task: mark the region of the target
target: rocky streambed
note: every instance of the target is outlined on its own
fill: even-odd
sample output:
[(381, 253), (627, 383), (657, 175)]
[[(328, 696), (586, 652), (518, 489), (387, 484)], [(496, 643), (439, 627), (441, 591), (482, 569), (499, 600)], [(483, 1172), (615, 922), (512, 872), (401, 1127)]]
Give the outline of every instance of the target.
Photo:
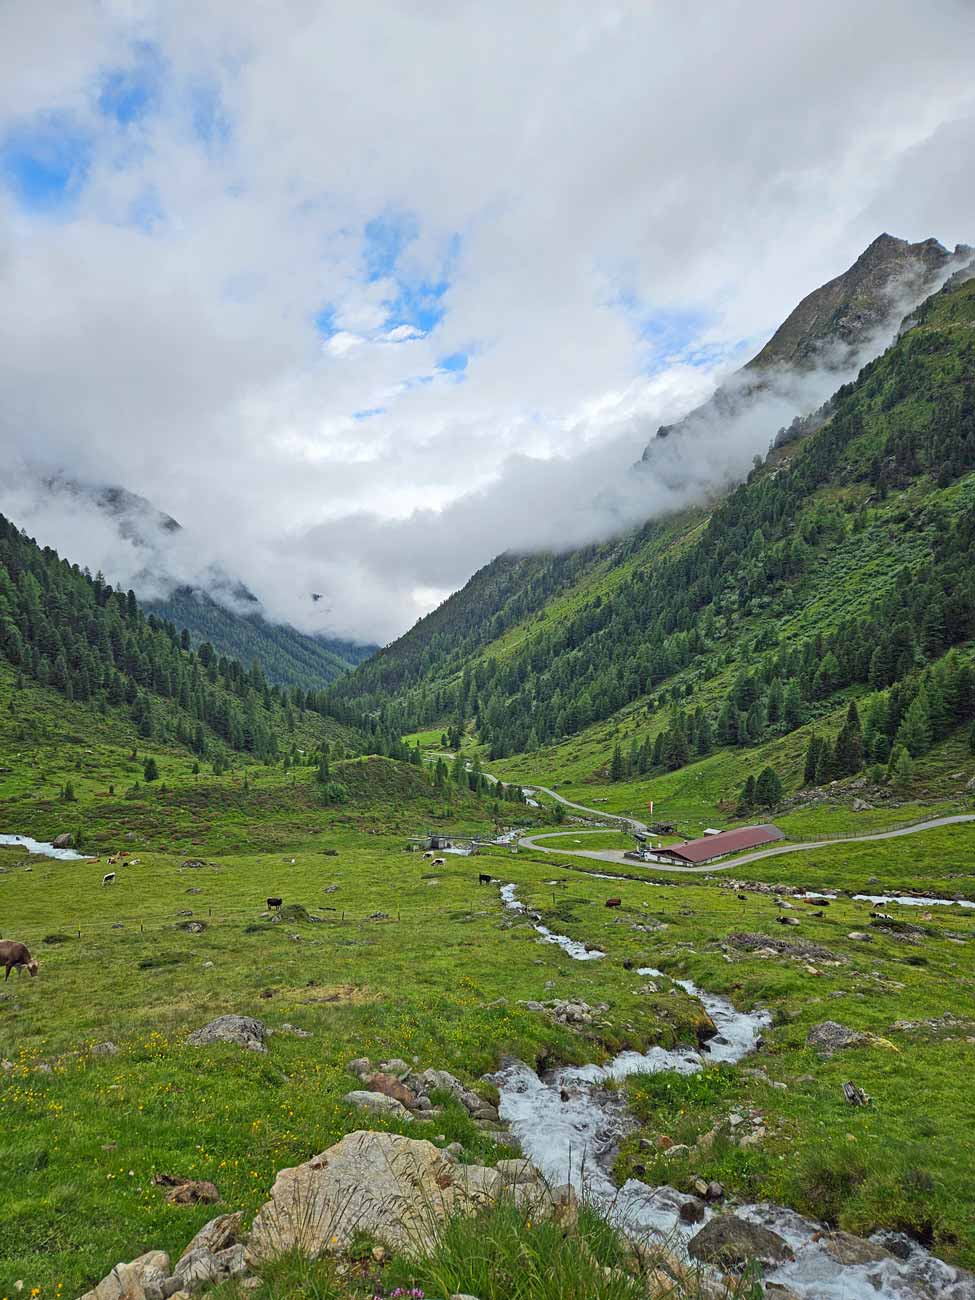
[[(564, 1067), (542, 1075), (523, 1062), (509, 1059), (495, 1078), (500, 1093), (499, 1112), (530, 1159), (553, 1185), (567, 1183), (634, 1238), (666, 1242), (684, 1260), (735, 1268), (757, 1258), (764, 1263), (766, 1281), (783, 1288), (776, 1294), (801, 1300), (975, 1300), (975, 1277), (944, 1263), (901, 1234), (877, 1233), (869, 1240), (827, 1230), (824, 1225), (779, 1206), (749, 1203), (718, 1214), (711, 1205), (669, 1186), (651, 1187), (634, 1179), (617, 1188), (609, 1174), (611, 1160), (630, 1122), (619, 1091), (606, 1085), (632, 1075), (667, 1071), (688, 1074), (717, 1062), (736, 1063), (755, 1051), (771, 1019), (766, 1011), (739, 1012), (729, 1000), (704, 992), (686, 979), (677, 983), (701, 1002), (719, 1032), (702, 1047), (654, 1048), (645, 1053), (623, 1052), (603, 1066)], [(505, 906), (525, 911), (510, 884), (501, 890)], [(661, 971), (641, 967), (634, 975), (660, 977)], [(585, 946), (568, 939), (570, 957), (579, 947), (589, 959)], [(547, 930), (544, 938), (558, 942)]]

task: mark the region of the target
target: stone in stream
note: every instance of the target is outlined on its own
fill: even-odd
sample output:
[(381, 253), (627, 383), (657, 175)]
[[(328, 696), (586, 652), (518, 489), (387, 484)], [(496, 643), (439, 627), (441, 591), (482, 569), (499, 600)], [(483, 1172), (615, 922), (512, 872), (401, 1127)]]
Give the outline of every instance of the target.
[(726, 1268), (741, 1269), (753, 1261), (774, 1265), (792, 1261), (794, 1256), (785, 1239), (770, 1230), (730, 1214), (724, 1214), (714, 1218), (688, 1242), (688, 1252), (691, 1257), (706, 1263)]
[(894, 1258), (890, 1251), (872, 1242), (843, 1231), (835, 1231), (823, 1237), (819, 1244), (826, 1253), (839, 1264), (845, 1266), (864, 1265), (882, 1262)]

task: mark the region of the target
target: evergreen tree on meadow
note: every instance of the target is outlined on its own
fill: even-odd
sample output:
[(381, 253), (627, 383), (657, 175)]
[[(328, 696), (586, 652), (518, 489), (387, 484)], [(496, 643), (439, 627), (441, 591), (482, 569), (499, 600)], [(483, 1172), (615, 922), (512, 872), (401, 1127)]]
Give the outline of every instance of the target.
[(622, 780), (624, 776), (624, 762), (620, 744), (616, 743), (613, 753), (610, 768), (610, 780), (614, 782), (618, 782)]
[(781, 802), (783, 794), (783, 789), (781, 781), (776, 772), (768, 765), (760, 774), (755, 784), (754, 802), (762, 807), (770, 809), (777, 807)]
[(922, 684), (909, 707), (897, 731), (895, 744), (906, 749), (912, 758), (922, 755), (930, 748), (932, 738), (926, 692)]
[(915, 768), (914, 760), (906, 747), (896, 750), (891, 773), (893, 783), (901, 789), (908, 787), (913, 780)]
[(143, 772), (144, 781), (148, 783), (159, 779), (159, 771), (158, 766), (154, 757), (150, 756), (145, 761)]
[(815, 733), (810, 737), (807, 747), (804, 768), (803, 785), (811, 786), (816, 784), (820, 767), (822, 751), (824, 744), (823, 740)]

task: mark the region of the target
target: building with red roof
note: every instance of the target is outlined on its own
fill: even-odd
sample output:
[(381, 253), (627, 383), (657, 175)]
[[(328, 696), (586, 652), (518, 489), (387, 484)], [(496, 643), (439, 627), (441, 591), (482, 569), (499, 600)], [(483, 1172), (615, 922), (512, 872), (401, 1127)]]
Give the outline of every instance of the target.
[(747, 849), (765, 846), (785, 838), (784, 832), (770, 823), (724, 831), (697, 839), (655, 849), (646, 855), (650, 861), (671, 862), (677, 865), (692, 866), (701, 865)]

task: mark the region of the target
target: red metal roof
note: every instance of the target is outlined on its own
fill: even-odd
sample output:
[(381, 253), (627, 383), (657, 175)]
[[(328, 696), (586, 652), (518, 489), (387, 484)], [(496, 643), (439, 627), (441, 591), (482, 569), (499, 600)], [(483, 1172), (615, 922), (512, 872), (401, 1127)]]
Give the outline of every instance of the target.
[(735, 829), (659, 849), (657, 853), (673, 855), (691, 863), (699, 863), (742, 850), (767, 844), (785, 838), (784, 833), (773, 825), (767, 824)]

